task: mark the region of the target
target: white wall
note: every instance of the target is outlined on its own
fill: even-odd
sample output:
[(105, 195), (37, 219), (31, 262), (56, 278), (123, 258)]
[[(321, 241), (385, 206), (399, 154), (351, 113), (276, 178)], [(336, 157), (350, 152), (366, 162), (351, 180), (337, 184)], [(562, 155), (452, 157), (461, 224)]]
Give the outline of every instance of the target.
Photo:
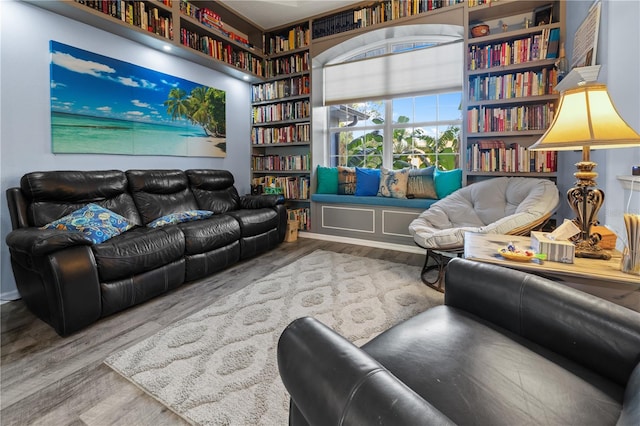
[[(631, 127), (640, 133), (640, 57), (639, 53), (640, 39), (640, 2), (624, 0), (602, 0), (601, 16), (596, 61), (602, 67), (597, 81), (607, 84), (612, 99), (619, 113)], [(627, 203), (621, 185), (616, 176), (631, 174), (631, 166), (640, 164), (640, 148), (604, 149), (591, 152), (591, 160), (599, 164), (596, 169), (599, 175), (597, 179), (598, 187), (605, 191), (605, 203), (599, 214), (601, 224), (607, 225), (619, 235), (624, 235), (623, 214)], [(573, 46), (573, 35), (585, 18), (593, 2), (582, 0), (571, 0), (567, 3), (566, 24), (567, 30), (566, 51), (569, 56)], [(559, 152), (559, 169), (558, 185), (563, 195), (576, 182), (572, 174), (576, 171), (574, 164), (582, 159), (579, 152)], [(563, 203), (560, 217), (571, 218), (575, 216), (567, 203)], [(637, 212), (640, 207), (640, 200), (636, 198), (633, 203)]]
[[(169, 168), (181, 169), (196, 168), (228, 169), (234, 174), (237, 187), (241, 194), (249, 191), (250, 149), (250, 85), (226, 75), (74, 21), (22, 2), (0, 0), (0, 176), (1, 180), (0, 233), (1, 260), (0, 265), (0, 300), (18, 298), (5, 239), (11, 228), (5, 193), (7, 188), (19, 185), (20, 176), (31, 171), (73, 169), (79, 170)], [(51, 154), (49, 69), (50, 65), (49, 43), (50, 39), (63, 43), (226, 91), (227, 129), (227, 158), (209, 158), (150, 156)]]

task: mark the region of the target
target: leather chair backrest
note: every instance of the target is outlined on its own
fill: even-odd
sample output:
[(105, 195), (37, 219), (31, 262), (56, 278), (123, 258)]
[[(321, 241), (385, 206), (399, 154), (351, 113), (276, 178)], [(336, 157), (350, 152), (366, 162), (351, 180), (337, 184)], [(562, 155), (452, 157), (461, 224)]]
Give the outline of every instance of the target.
[(129, 184), (129, 189), (144, 225), (158, 218), (169, 214), (198, 209), (195, 198), (189, 188), (187, 176), (182, 170), (127, 170), (126, 174)]
[(200, 209), (212, 211), (217, 214), (239, 209), (240, 207), (240, 198), (234, 184), (234, 177), (229, 171), (225, 170), (197, 169), (192, 169), (185, 172), (188, 177), (191, 189), (198, 203)]
[(128, 191), (127, 177), (124, 172), (116, 170), (104, 170), (100, 171), (49, 171), (33, 172), (26, 174), (21, 178), (20, 185), (22, 194), (27, 201), (27, 216), (29, 225), (39, 227), (58, 219), (90, 203), (98, 204), (123, 216), (131, 223), (137, 225), (141, 224), (141, 220), (133, 200)]

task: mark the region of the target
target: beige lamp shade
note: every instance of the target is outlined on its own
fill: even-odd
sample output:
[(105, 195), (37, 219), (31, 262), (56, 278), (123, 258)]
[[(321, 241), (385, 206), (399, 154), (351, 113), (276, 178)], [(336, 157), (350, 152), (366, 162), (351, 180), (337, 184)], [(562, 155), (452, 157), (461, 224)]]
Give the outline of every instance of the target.
[(606, 85), (598, 83), (594, 84), (588, 84), (564, 91), (561, 95), (556, 115), (550, 127), (540, 139), (528, 149), (532, 150), (578, 150), (584, 147), (621, 148), (640, 145), (640, 135), (631, 128), (619, 115), (608, 93)]

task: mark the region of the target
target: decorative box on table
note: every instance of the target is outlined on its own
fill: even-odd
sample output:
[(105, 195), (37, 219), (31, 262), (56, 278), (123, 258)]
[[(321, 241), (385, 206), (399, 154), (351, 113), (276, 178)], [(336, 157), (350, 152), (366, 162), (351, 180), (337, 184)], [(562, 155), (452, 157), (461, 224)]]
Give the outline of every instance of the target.
[(537, 253), (543, 254), (547, 255), (546, 260), (564, 263), (574, 263), (575, 251), (575, 246), (571, 241), (565, 240), (556, 240), (548, 237), (545, 232), (533, 231), (531, 233), (531, 248)]

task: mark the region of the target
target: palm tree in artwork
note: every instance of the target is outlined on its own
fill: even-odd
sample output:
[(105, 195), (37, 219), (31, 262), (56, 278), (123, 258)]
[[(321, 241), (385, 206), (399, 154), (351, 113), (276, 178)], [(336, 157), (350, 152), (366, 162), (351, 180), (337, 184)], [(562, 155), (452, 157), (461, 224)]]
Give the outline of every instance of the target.
[(208, 136), (225, 137), (225, 92), (220, 90), (204, 86), (200, 86), (193, 89), (188, 97), (183, 90), (175, 88), (170, 91), (168, 100), (164, 102), (168, 112), (174, 121), (180, 117), (186, 118), (194, 124), (201, 125)]
[(170, 116), (174, 120), (187, 115), (189, 109), (188, 107), (189, 103), (187, 95), (185, 91), (179, 88), (172, 88), (169, 93), (169, 98), (164, 102), (164, 106), (167, 107), (167, 111)]

